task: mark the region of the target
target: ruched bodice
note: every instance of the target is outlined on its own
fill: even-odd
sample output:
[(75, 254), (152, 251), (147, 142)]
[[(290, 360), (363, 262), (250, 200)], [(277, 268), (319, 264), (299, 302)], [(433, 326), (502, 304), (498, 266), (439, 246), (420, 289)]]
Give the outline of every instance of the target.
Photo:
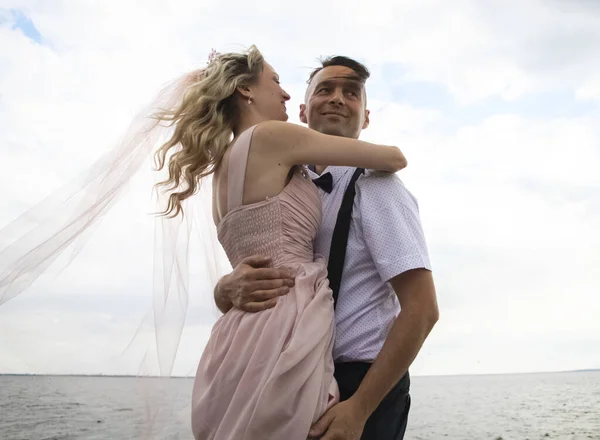
[(321, 204), (318, 190), (302, 168), (297, 168), (285, 188), (276, 196), (258, 203), (237, 206), (227, 213), (220, 223), (218, 229), (219, 239), (231, 263), (234, 267), (243, 259), (249, 256), (258, 254), (271, 257), (275, 267), (313, 261), (313, 241), (321, 221)]

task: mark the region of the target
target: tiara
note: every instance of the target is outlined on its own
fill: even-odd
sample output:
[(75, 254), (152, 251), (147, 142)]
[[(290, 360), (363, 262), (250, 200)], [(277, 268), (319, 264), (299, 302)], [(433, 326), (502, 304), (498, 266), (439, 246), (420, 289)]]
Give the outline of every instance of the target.
[(218, 52), (214, 49), (213, 48), (209, 54), (207, 64), (211, 64), (214, 61), (220, 56), (221, 56), (221, 53)]

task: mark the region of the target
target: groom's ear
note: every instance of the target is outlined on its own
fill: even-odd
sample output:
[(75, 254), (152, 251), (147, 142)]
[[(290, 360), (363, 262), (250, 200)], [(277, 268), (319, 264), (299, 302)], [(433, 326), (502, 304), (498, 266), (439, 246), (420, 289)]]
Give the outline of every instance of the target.
[(299, 113), (300, 120), (302, 123), (307, 124), (306, 109), (306, 105), (304, 104), (300, 104), (300, 115)]
[(369, 126), (370, 122), (370, 112), (369, 110), (365, 110), (365, 119), (363, 124), (362, 129), (366, 129)]

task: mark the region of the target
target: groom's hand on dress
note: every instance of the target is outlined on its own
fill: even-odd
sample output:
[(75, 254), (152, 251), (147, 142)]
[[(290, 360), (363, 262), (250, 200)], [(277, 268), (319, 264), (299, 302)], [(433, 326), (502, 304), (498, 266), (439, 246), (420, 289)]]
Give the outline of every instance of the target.
[(228, 299), (234, 307), (247, 312), (257, 312), (271, 308), (276, 305), (278, 297), (287, 294), (294, 283), (294, 278), (288, 269), (279, 269), (270, 267), (272, 261), (269, 257), (255, 256), (244, 258), (230, 274), (222, 278), (218, 286), (219, 295)]
[(351, 398), (337, 404), (328, 410), (312, 427), (309, 432), (309, 439), (332, 440), (360, 440), (364, 427), (368, 417), (360, 408), (360, 406)]

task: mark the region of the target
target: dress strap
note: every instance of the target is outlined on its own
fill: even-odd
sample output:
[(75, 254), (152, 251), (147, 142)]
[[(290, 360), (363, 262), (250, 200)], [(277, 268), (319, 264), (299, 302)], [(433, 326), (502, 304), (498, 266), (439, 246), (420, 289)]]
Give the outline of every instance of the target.
[(227, 212), (243, 204), (243, 200), (244, 186), (249, 149), (253, 132), (256, 126), (253, 126), (242, 133), (231, 147), (231, 151), (229, 159), (227, 189)]

